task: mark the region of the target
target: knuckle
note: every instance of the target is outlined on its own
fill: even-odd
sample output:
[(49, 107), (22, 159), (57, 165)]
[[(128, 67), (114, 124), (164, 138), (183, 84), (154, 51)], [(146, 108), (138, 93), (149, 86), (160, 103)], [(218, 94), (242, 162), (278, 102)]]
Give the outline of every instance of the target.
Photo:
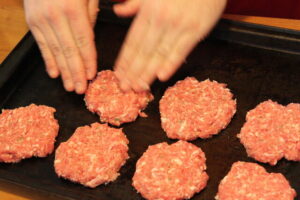
[(177, 28), (181, 26), (182, 26), (183, 22), (182, 18), (175, 14), (172, 14), (170, 17), (168, 22), (172, 28)]
[(45, 18), (49, 21), (53, 22), (57, 22), (59, 19), (58, 20), (59, 16), (56, 9), (55, 9), (50, 6), (46, 9), (48, 10), (45, 12)]
[(81, 36), (76, 37), (76, 43), (79, 48), (85, 47), (88, 46), (89, 43), (86, 37), (81, 35)]
[(26, 23), (27, 23), (29, 28), (33, 31), (37, 30), (42, 27), (46, 24), (46, 22), (45, 17), (41, 14), (37, 13), (34, 15), (26, 15), (25, 17)]
[(85, 82), (85, 79), (82, 73), (82, 72), (79, 71), (81, 70), (76, 70), (72, 71), (72, 73), (74, 75), (72, 75), (75, 82), (83, 82), (81, 83)]
[(35, 24), (37, 23), (35, 23), (36, 19), (33, 15), (26, 15), (25, 19), (28, 25), (31, 26)]
[(75, 81), (85, 81), (85, 70), (83, 65), (79, 64), (80, 65), (75, 65), (70, 67), (69, 65), (69, 67), (71, 74)]
[(66, 46), (62, 49), (63, 51), (64, 56), (68, 59), (73, 57), (76, 51), (74, 47), (68, 46)]
[(171, 49), (171, 46), (165, 43), (163, 43), (157, 48), (156, 53), (157, 54), (162, 57), (168, 57), (166, 56), (170, 53)]
[(57, 56), (61, 54), (61, 50), (59, 46), (55, 44), (51, 43), (53, 44), (50, 44), (51, 51), (52, 51), (55, 56)]
[(65, 14), (72, 20), (77, 20), (78, 18), (78, 11), (72, 6), (66, 5), (63, 9)]
[(201, 25), (200, 20), (196, 19), (192, 19), (188, 20), (184, 22), (183, 21), (184, 27), (187, 32), (194, 33), (196, 32), (197, 33), (201, 30), (202, 26)]

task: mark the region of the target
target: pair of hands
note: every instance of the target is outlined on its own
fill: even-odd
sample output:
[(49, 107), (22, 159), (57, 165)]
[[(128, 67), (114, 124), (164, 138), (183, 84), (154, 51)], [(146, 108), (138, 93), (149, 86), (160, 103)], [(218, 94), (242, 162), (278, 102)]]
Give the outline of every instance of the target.
[[(114, 12), (119, 16), (123, 17), (136, 16), (130, 28), (115, 64), (115, 72), (120, 82), (120, 86), (124, 91), (132, 89), (138, 92), (148, 90), (152, 82), (157, 78), (162, 81), (168, 80), (175, 72), (198, 42), (206, 36), (218, 20), (226, 4), (226, 0), (127, 0), (126, 2), (118, 4), (114, 6)], [(47, 71), (50, 77), (55, 78), (61, 75), (66, 91), (75, 91), (79, 94), (84, 93), (87, 87), (87, 80), (93, 79), (97, 71), (97, 53), (95, 48), (93, 27), (95, 23), (98, 11), (99, 0), (24, 0), (24, 4), (27, 22), (38, 44), (45, 62)]]

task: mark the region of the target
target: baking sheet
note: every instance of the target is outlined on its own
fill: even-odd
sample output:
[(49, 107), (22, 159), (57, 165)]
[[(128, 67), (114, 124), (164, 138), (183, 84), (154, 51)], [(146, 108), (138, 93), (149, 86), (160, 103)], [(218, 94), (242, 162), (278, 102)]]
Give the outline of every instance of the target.
[[(177, 141), (168, 139), (161, 127), (158, 107), (158, 103), (166, 88), (173, 85), (177, 81), (183, 79), (187, 76), (194, 76), (200, 81), (208, 78), (227, 84), (237, 99), (237, 112), (228, 127), (218, 135), (206, 140), (198, 139), (192, 143), (202, 148), (207, 158), (207, 172), (210, 177), (207, 187), (201, 192), (193, 197), (194, 200), (212, 200), (216, 194), (219, 182), (228, 172), (233, 162), (241, 160), (242, 161), (256, 162), (252, 159), (247, 157), (245, 150), (236, 137), (245, 121), (246, 112), (264, 100), (271, 99), (282, 104), (287, 104), (291, 102), (300, 103), (300, 57), (293, 53), (256, 48), (217, 39), (212, 37), (200, 44), (188, 58), (186, 62), (170, 81), (163, 83), (155, 82), (151, 88), (156, 100), (152, 101), (146, 110), (148, 118), (138, 118), (135, 122), (126, 124), (122, 126), (130, 142), (129, 149), (130, 158), (120, 171), (121, 174), (115, 182), (100, 186), (94, 189), (90, 189), (63, 179), (57, 178), (53, 168), (54, 152), (46, 158), (31, 158), (16, 164), (0, 164), (0, 181), (14, 183), (31, 189), (35, 192), (45, 192), (55, 196), (59, 199), (90, 200), (115, 200), (120, 199), (124, 200), (143, 199), (131, 185), (131, 179), (135, 170), (135, 163), (149, 145), (165, 141), (171, 143)], [(77, 127), (89, 124), (98, 121), (98, 117), (87, 110), (84, 105), (83, 96), (69, 93), (64, 90), (60, 79), (50, 79), (45, 71), (43, 62), (36, 46), (30, 46), (19, 48), (16, 52), (26, 51), (26, 55), (18, 59), (13, 56), (14, 52), (1, 68), (15, 66), (17, 70), (8, 77), (0, 91), (0, 102), (1, 108), (14, 108), (27, 105), (31, 103), (42, 104), (55, 107), (57, 111), (55, 115), (61, 126), (55, 147), (69, 138)], [(114, 62), (127, 30), (128, 26), (107, 22), (98, 22), (96, 29), (96, 42), (99, 55), (99, 70), (110, 69)], [(300, 163), (281, 160), (275, 167), (264, 164), (260, 164), (270, 172), (282, 172), (300, 196)], [(235, 33), (227, 30), (228, 37)]]

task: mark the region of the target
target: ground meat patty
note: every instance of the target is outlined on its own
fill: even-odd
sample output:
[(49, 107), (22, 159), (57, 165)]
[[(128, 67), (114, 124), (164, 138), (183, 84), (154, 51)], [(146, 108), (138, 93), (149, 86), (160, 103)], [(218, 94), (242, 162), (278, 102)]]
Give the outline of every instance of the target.
[(149, 92), (143, 92), (137, 93), (133, 91), (129, 91), (124, 93), (119, 86), (119, 82), (115, 75), (113, 71), (106, 70), (98, 73), (97, 78), (92, 82), (89, 85), (85, 95), (85, 100), (87, 107), (91, 112), (95, 112), (99, 115), (102, 122), (107, 122), (113, 125), (119, 126), (123, 123), (130, 122), (134, 121), (137, 117), (139, 115), (143, 117), (146, 116), (145, 113), (141, 112), (153, 98), (153, 95)]
[(161, 115), (162, 128), (166, 131), (168, 137), (174, 139), (189, 140), (193, 140), (198, 137), (203, 138), (207, 138), (219, 132), (228, 125), (236, 111), (236, 101), (232, 99), (233, 96), (229, 89), (227, 89), (225, 84), (221, 84), (215, 81), (206, 80), (199, 83), (194, 77), (187, 77), (186, 79), (177, 82), (174, 86), (167, 89), (160, 101), (159, 107)]
[(183, 141), (179, 141), (169, 146), (167, 143), (160, 143), (155, 145), (149, 146), (147, 150), (138, 161), (136, 165), (136, 170), (133, 179), (133, 185), (136, 189), (145, 198), (151, 200), (157, 199), (164, 200), (172, 200), (189, 199), (196, 193), (200, 192), (206, 185), (208, 180), (208, 176), (206, 172), (206, 160), (204, 152), (196, 146), (190, 143)]
[(269, 173), (261, 166), (255, 163), (237, 162), (232, 165), (232, 167), (230, 171), (221, 182), (218, 189), (218, 193), (216, 197), (217, 200), (294, 200), (296, 193), (294, 189), (292, 189), (289, 183), (283, 175), (279, 173)]
[(54, 166), (56, 172), (59, 176), (92, 188), (93, 188), (103, 183), (107, 183), (115, 180), (119, 175), (118, 171), (128, 158), (128, 141), (121, 129), (112, 128), (105, 124), (94, 123), (89, 126), (78, 127), (75, 132), (68, 141), (61, 143), (56, 152)]
[(0, 116), (0, 162), (5, 162), (9, 163), (14, 162), (18, 162), (22, 159), (29, 158), (34, 156), (39, 157), (44, 157), (53, 152), (54, 147), (55, 139), (58, 133), (59, 127), (58, 123), (54, 116), (55, 109), (51, 107), (40, 105), (31, 104), (31, 105), (10, 110), (2, 110), (2, 114)]
[(238, 136), (241, 142), (245, 147), (249, 156), (259, 161), (275, 165), (278, 161), (284, 157), (289, 160), (300, 161), (300, 104), (296, 104), (292, 103), (286, 106), (281, 105), (275, 102), (269, 100), (259, 104), (256, 108), (248, 112), (246, 118), (246, 122), (243, 126), (239, 135)]

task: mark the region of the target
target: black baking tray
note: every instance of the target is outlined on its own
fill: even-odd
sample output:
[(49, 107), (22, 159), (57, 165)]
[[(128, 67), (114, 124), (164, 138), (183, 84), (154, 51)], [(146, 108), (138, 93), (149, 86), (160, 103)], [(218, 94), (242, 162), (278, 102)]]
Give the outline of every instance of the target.
[[(149, 145), (164, 142), (172, 143), (176, 141), (168, 139), (161, 127), (158, 105), (160, 99), (167, 87), (171, 86), (177, 81), (191, 75), (201, 81), (208, 78), (227, 84), (237, 99), (237, 111), (228, 127), (212, 138), (204, 140), (198, 139), (192, 143), (202, 148), (207, 158), (207, 171), (210, 177), (207, 187), (191, 199), (198, 200), (214, 200), (220, 180), (227, 174), (233, 162), (240, 161), (256, 162), (248, 157), (245, 150), (236, 137), (245, 121), (246, 112), (265, 100), (271, 99), (285, 105), (291, 102), (300, 103), (300, 44), (300, 33), (296, 31), (269, 27), (225, 20), (221, 21), (210, 36), (195, 48), (181, 68), (168, 82), (155, 82), (152, 86), (152, 91), (155, 97), (146, 110), (148, 118), (139, 118), (134, 122), (121, 125), (130, 142), (129, 147), (130, 158), (120, 171), (121, 174), (115, 182), (99, 186), (93, 190), (57, 177), (53, 169), (54, 152), (46, 158), (31, 158), (16, 164), (0, 164), (0, 178), (1, 182), (18, 185), (27, 188), (33, 192), (50, 194), (58, 199), (91, 200), (138, 200), (142, 198), (131, 185), (131, 179), (135, 170), (135, 163)], [(0, 108), (15, 108), (33, 103), (56, 107), (57, 111), (55, 115), (59, 122), (60, 128), (55, 147), (70, 137), (76, 128), (99, 120), (97, 116), (89, 112), (85, 106), (82, 95), (66, 92), (60, 79), (50, 79), (46, 74), (44, 64), (37, 47), (29, 32), (2, 64), (0, 68)], [(99, 20), (95, 28), (97, 49), (99, 53), (99, 70), (111, 69), (127, 31), (130, 20), (121, 20), (114, 16), (109, 9), (103, 8)], [(275, 166), (259, 163), (270, 172), (282, 172), (300, 196), (300, 163), (282, 160)]]

